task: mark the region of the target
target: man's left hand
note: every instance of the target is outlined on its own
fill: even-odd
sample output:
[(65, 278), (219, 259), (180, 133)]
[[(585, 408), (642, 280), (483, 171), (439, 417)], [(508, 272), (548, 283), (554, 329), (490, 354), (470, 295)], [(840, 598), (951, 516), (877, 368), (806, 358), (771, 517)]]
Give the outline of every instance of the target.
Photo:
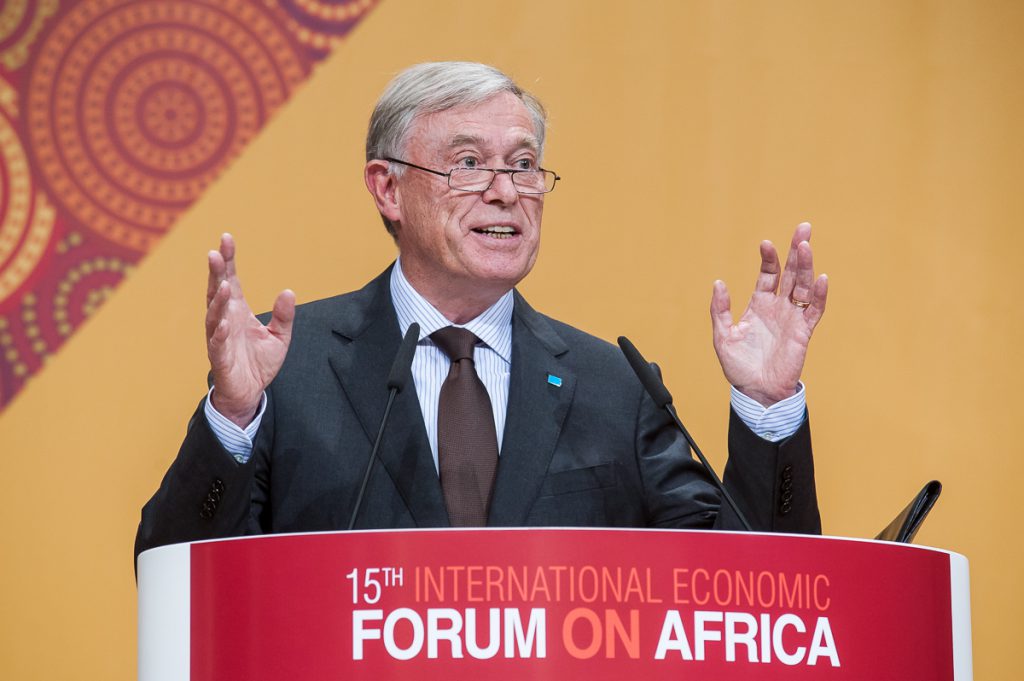
[(730, 308), (730, 297), (724, 282), (715, 281), (711, 304), (714, 346), (727, 380), (741, 392), (767, 407), (796, 393), (811, 336), (825, 309), (828, 281), (824, 273), (815, 280), (810, 243), (811, 224), (802, 222), (795, 230), (784, 269), (780, 269), (778, 253), (770, 240), (760, 244), (761, 266), (754, 292), (747, 308), (738, 322), (734, 324)]

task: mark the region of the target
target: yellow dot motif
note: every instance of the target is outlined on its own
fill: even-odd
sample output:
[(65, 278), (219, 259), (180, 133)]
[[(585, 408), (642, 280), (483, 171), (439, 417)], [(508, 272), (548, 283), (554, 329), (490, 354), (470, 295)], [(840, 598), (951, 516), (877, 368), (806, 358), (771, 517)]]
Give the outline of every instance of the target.
[(350, 0), (346, 1), (310, 0), (265, 0), (268, 6), (280, 8), (285, 14), (285, 24), (298, 41), (316, 51), (326, 51), (337, 45), (354, 26), (377, 4), (377, 0)]
[[(56, 329), (59, 335), (66, 336), (71, 333), (72, 327), (69, 321), (75, 319), (81, 320), (92, 315), (113, 294), (115, 285), (130, 269), (125, 262), (114, 258), (96, 257), (78, 263), (74, 268), (67, 272), (56, 288), (58, 292), (52, 299), (52, 319), (57, 322)], [(79, 307), (71, 310), (71, 300), (80, 300)], [(80, 294), (75, 293), (79, 287), (84, 288), (84, 293)], [(101, 283), (94, 283), (91, 279), (100, 279)]]
[(54, 232), (55, 212), (44, 194), (38, 191), (33, 180), (26, 154), (16, 129), (16, 122), (0, 107), (0, 304), (23, 285), (42, 260)]
[(5, 0), (0, 6), (0, 64), (8, 70), (13, 71), (24, 65), (29, 55), (29, 48), (36, 39), (46, 20), (55, 13), (59, 5), (58, 0)]

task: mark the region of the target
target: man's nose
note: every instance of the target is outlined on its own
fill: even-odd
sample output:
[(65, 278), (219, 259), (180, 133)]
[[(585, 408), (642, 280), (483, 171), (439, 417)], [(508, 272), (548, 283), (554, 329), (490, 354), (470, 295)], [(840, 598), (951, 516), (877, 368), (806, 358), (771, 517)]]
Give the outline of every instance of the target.
[(496, 172), (491, 184), (482, 196), (485, 202), (494, 202), (504, 204), (512, 204), (518, 201), (519, 194), (512, 180), (512, 174), (504, 172)]

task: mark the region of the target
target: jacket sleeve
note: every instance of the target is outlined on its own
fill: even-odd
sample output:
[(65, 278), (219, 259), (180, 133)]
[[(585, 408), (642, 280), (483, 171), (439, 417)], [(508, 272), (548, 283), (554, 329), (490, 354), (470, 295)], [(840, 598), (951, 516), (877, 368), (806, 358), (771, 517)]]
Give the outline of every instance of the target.
[[(723, 476), (725, 486), (754, 531), (802, 533), (820, 533), (821, 529), (815, 488), (809, 424), (807, 418), (793, 435), (779, 442), (771, 442), (758, 436), (747, 427), (735, 412), (730, 410), (729, 457)], [(656, 527), (728, 530), (744, 530), (743, 524), (721, 494), (701, 464), (692, 457), (689, 446), (666, 412), (644, 395), (638, 410), (636, 448), (644, 490), (647, 524)]]
[[(725, 468), (724, 483), (754, 531), (820, 534), (821, 526), (815, 484), (809, 421), (806, 415), (800, 427), (793, 435), (779, 442), (771, 442), (756, 435), (746, 426), (735, 412), (731, 410), (729, 433), (729, 459)], [(742, 525), (728, 504), (723, 502), (714, 526), (717, 529), (742, 529)]]
[(273, 422), (272, 403), (268, 393), (268, 403), (254, 446), (253, 454), (247, 463), (241, 465), (225, 450), (209, 427), (204, 412), (205, 397), (189, 422), (185, 438), (174, 461), (165, 475), (158, 490), (143, 508), (135, 542), (135, 557), (147, 549), (167, 544), (261, 533), (264, 529), (264, 510), (267, 497), (268, 453), (266, 443), (272, 439)]

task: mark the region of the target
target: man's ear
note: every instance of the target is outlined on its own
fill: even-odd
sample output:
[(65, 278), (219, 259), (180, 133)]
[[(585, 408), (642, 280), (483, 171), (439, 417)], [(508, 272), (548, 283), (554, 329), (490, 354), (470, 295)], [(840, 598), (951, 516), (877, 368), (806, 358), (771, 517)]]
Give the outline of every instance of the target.
[(401, 215), (398, 206), (398, 189), (396, 179), (389, 171), (389, 162), (379, 159), (369, 160), (364, 169), (364, 180), (368, 189), (373, 196), (378, 210), (382, 216), (393, 223), (400, 222)]

